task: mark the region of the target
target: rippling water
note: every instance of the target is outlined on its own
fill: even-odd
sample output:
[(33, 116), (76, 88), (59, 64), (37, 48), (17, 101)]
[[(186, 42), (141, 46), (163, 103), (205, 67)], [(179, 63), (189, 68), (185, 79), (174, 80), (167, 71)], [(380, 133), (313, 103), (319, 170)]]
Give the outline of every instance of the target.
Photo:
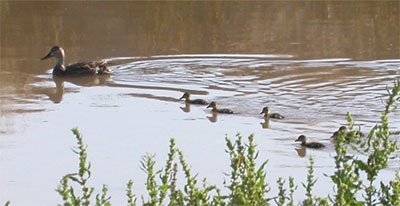
[[(94, 152), (89, 149), (90, 159), (99, 166), (92, 168), (107, 180), (112, 180), (111, 187), (117, 200), (123, 202), (123, 193), (121, 188), (126, 178), (116, 180), (114, 176), (107, 175), (108, 167), (126, 169), (117, 173), (119, 177), (132, 177), (132, 170), (137, 169), (140, 157), (148, 152), (159, 154), (158, 161), (163, 162), (167, 147), (168, 138), (173, 137), (177, 138), (178, 144), (184, 151), (194, 170), (208, 177), (211, 184), (221, 184), (222, 173), (229, 171), (227, 164), (221, 168), (221, 163), (228, 161), (224, 149), (223, 137), (227, 134), (231, 138), (239, 131), (244, 135), (255, 134), (260, 153), (260, 160), (269, 159), (268, 174), (272, 183), (277, 177), (291, 175), (301, 180), (305, 174), (306, 159), (300, 159), (312, 154), (316, 159), (316, 175), (320, 177), (317, 189), (322, 196), (330, 190), (322, 186), (330, 181), (321, 174), (330, 174), (334, 168), (332, 156), (334, 152), (333, 144), (329, 140), (330, 135), (340, 126), (346, 124), (346, 113), (351, 112), (363, 132), (368, 132), (378, 121), (383, 108), (383, 102), (386, 98), (386, 86), (390, 86), (398, 74), (400, 60), (356, 61), (349, 59), (321, 59), (303, 60), (295, 59), (289, 55), (257, 55), (214, 54), (210, 55), (174, 55), (143, 57), (124, 57), (107, 59), (113, 73), (110, 77), (93, 77), (73, 79), (53, 78), (50, 72), (36, 77), (36, 81), (26, 86), (26, 96), (18, 92), (2, 96), (11, 107), (2, 108), (4, 113), (22, 113), (25, 120), (11, 119), (15, 122), (23, 122), (23, 130), (36, 131), (45, 138), (35, 139), (27, 139), (18, 127), (8, 127), (2, 132), (18, 139), (2, 139), (1, 146), (8, 154), (3, 157), (4, 166), (14, 165), (15, 160), (8, 162), (15, 156), (21, 156), (22, 160), (39, 164), (45, 159), (52, 161), (65, 160), (70, 163), (66, 168), (50, 169), (58, 174), (55, 178), (59, 178), (61, 174), (72, 171), (74, 164), (73, 154), (68, 150), (73, 144), (69, 129), (77, 125), (87, 137), (88, 147), (95, 147)], [(217, 102), (221, 107), (233, 109), (238, 114), (230, 115), (214, 115), (204, 106), (185, 105), (180, 99), (183, 92), (190, 92), (193, 98), (200, 98)], [(323, 151), (302, 149), (294, 141), (299, 134), (306, 134), (311, 140), (320, 141), (328, 146)], [(12, 174), (6, 173), (8, 188), (21, 188), (16, 182), (25, 182), (30, 180), (21, 177), (31, 166), (20, 166)], [(14, 151), (20, 140), (26, 144), (52, 144), (51, 148), (45, 149), (30, 158), (25, 156), (33, 151), (28, 150)], [(269, 106), (273, 112), (279, 112), (287, 118), (281, 120), (273, 120), (266, 122), (259, 113), (264, 106)], [(389, 168), (382, 173), (389, 179), (393, 177), (394, 171), (400, 168), (398, 160), (392, 160), (389, 164)], [(144, 174), (138, 171), (133, 173), (133, 177), (138, 183), (136, 187), (139, 194), (143, 194)], [(400, 115), (398, 111), (391, 116), (393, 130), (400, 130)], [(62, 154), (55, 155), (54, 160), (46, 155), (53, 150), (62, 150)], [(126, 166), (117, 163), (122, 160), (131, 162), (129, 156), (134, 156), (133, 161)], [(50, 185), (42, 189), (54, 188), (58, 179), (53, 179)], [(61, 144), (57, 143), (61, 139), (52, 139), (59, 133), (64, 137)], [(49, 127), (58, 128), (49, 133), (44, 132)], [(130, 145), (124, 153), (124, 145)], [(294, 168), (299, 174), (291, 174)], [(102, 179), (93, 180), (102, 184)], [(116, 148), (121, 151), (117, 153), (113, 152)]]
[[(239, 131), (244, 137), (253, 133), (260, 152), (259, 161), (269, 160), (267, 167), (268, 182), (272, 187), (271, 196), (276, 194), (274, 182), (280, 177), (294, 176), (298, 184), (306, 181), (307, 157), (311, 155), (315, 157), (316, 195), (324, 196), (331, 191), (329, 176), (334, 170), (334, 147), (329, 138), (338, 127), (346, 124), (346, 113), (350, 111), (361, 131), (367, 132), (379, 121), (387, 95), (386, 89), (398, 77), (400, 68), (398, 2), (245, 2), (36, 2), (17, 2), (1, 1), (0, 115), (0, 204), (10, 199), (13, 205), (55, 205), (61, 201), (54, 190), (62, 176), (75, 170), (78, 160), (70, 150), (76, 143), (69, 129), (79, 127), (88, 145), (89, 159), (92, 164), (92, 185), (98, 188), (104, 183), (109, 185), (113, 205), (125, 205), (125, 186), (129, 178), (135, 180), (135, 194), (145, 194), (145, 174), (139, 169), (141, 156), (150, 153), (157, 154), (157, 167), (161, 167), (167, 155), (169, 137), (175, 138), (193, 170), (200, 178), (207, 177), (209, 184), (222, 185), (225, 173), (229, 173), (229, 158), (225, 151), (225, 135), (232, 139)], [(39, 61), (55, 43), (65, 49), (67, 62), (82, 60), (105, 59), (111, 64), (112, 76), (77, 78), (54, 78), (50, 70), (54, 65), (54, 61)], [(235, 110), (235, 115), (214, 115), (205, 106), (187, 105), (179, 99), (184, 92), (190, 92), (193, 97), (217, 102), (220, 107)], [(303, 149), (294, 141), (302, 133), (312, 140), (327, 144), (324, 150)], [(384, 181), (392, 179), (400, 164), (398, 158), (390, 161), (388, 168), (382, 171), (379, 178)], [(285, 116), (285, 119), (266, 122), (259, 113), (264, 106)], [(390, 115), (393, 131), (400, 130), (400, 112)], [(302, 200), (302, 187), (295, 197)], [(366, 156), (351, 152), (362, 159)]]
[[(275, 111), (280, 111), (287, 116), (304, 121), (335, 118), (341, 120), (346, 112), (351, 112), (363, 121), (376, 121), (376, 117), (382, 106), (381, 100), (386, 93), (386, 88), (395, 78), (400, 65), (400, 60), (360, 61), (352, 61), (348, 59), (326, 59), (304, 60), (292, 60), (290, 55), (240, 55), (217, 54), (213, 55), (182, 55), (156, 56), (148, 58), (140, 58), (131, 62), (112, 67), (114, 74), (109, 83), (114, 86), (131, 87), (141, 89), (159, 89), (173, 91), (188, 91), (194, 94), (204, 95), (206, 99), (214, 100), (223, 105), (229, 106), (242, 115), (256, 116), (264, 105), (268, 105)], [(108, 61), (117, 61), (124, 58), (114, 58)]]

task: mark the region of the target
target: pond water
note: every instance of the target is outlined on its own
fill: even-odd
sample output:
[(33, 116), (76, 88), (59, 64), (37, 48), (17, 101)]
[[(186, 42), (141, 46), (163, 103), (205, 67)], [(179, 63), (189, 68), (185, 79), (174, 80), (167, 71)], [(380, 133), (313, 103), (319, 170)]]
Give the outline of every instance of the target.
[[(309, 155), (315, 156), (316, 195), (326, 196), (332, 189), (332, 184), (324, 174), (331, 175), (334, 170), (334, 148), (328, 137), (340, 126), (346, 124), (346, 113), (351, 112), (357, 124), (363, 132), (368, 132), (379, 120), (386, 97), (386, 85), (391, 86), (399, 74), (400, 63), (399, 26), (399, 2), (183, 2), (15, 2), (1, 1), (0, 132), (0, 205), (8, 199), (15, 205), (53, 205), (62, 202), (55, 189), (63, 175), (76, 171), (78, 158), (71, 150), (77, 143), (69, 129), (76, 127), (83, 133), (92, 166), (92, 186), (100, 188), (103, 183), (108, 184), (114, 205), (124, 205), (126, 184), (130, 178), (135, 181), (134, 191), (139, 196), (145, 193), (145, 174), (140, 168), (140, 160), (143, 155), (156, 153), (157, 167), (161, 168), (167, 156), (169, 139), (175, 138), (178, 146), (184, 153), (194, 173), (198, 172), (200, 178), (206, 177), (209, 183), (221, 186), (229, 167), (229, 158), (225, 151), (225, 135), (233, 139), (238, 132), (245, 137), (253, 133), (260, 152), (259, 161), (269, 160), (267, 171), (268, 181), (272, 187), (271, 196), (276, 194), (275, 183), (278, 177), (294, 176), (300, 188), (295, 198), (303, 198), (300, 182), (305, 182)], [(39, 61), (53, 45), (63, 46), (68, 64), (75, 61), (106, 59), (111, 64), (112, 76), (82, 78), (54, 78), (51, 73), (54, 60)], [(229, 108), (235, 111), (234, 115), (214, 115), (205, 106), (187, 105), (179, 99), (184, 92), (190, 92), (193, 97), (217, 102), (221, 108)], [(301, 133), (328, 146), (324, 150), (303, 149), (294, 141)], [(285, 116), (284, 120), (271, 120), (267, 125), (260, 113), (264, 106)], [(381, 180), (386, 181), (394, 178), (395, 171), (400, 168), (398, 157), (380, 175)], [(400, 130), (400, 113), (396, 112), (391, 117), (393, 130)]]

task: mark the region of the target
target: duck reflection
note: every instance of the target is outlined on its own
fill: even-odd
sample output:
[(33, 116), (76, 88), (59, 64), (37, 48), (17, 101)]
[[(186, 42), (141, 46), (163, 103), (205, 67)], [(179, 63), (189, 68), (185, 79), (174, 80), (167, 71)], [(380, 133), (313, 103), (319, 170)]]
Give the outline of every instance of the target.
[(263, 129), (268, 129), (269, 127), (269, 121), (270, 121), (269, 117), (265, 117), (264, 120), (264, 122), (261, 122), (260, 125), (261, 125)]
[(106, 76), (97, 77), (95, 76), (88, 77), (70, 78), (66, 78), (53, 75), (52, 79), (56, 86), (56, 88), (42, 88), (36, 91), (36, 93), (41, 94), (48, 96), (49, 100), (56, 104), (62, 103), (65, 92), (72, 92), (70, 91), (66, 90), (64, 86), (64, 82), (68, 82), (79, 86), (87, 87), (105, 85), (106, 81), (109, 78)]
[(54, 76), (57, 78), (53, 78), (53, 80), (56, 86), (56, 90), (55, 93), (51, 93), (51, 92), (47, 94), (49, 98), (52, 102), (56, 104), (61, 103), (62, 99), (63, 101), (64, 91), (64, 82), (61, 78)]
[(306, 155), (306, 147), (303, 147), (303, 146), (299, 148), (295, 148), (296, 151), (299, 157), (305, 157)]
[(212, 114), (211, 112), (212, 116), (209, 116), (207, 117), (209, 121), (213, 123), (217, 122), (217, 118), (218, 114), (217, 112), (212, 112)]
[(191, 111), (190, 108), (190, 104), (186, 102), (185, 105), (185, 107), (180, 107), (180, 108), (183, 112), (188, 113)]

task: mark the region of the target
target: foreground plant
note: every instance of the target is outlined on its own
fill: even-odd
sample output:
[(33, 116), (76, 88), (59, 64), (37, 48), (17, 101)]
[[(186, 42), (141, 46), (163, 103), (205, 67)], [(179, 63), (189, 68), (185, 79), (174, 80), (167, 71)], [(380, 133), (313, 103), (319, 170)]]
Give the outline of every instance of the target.
[[(64, 202), (64, 206), (90, 206), (91, 197), (94, 191), (94, 188), (88, 186), (88, 181), (91, 175), (90, 168), (90, 164), (87, 160), (87, 153), (86, 146), (83, 141), (83, 138), (77, 128), (73, 128), (72, 131), (76, 138), (78, 142), (78, 148), (73, 152), (79, 155), (79, 168), (78, 173), (73, 173), (65, 175), (60, 182), (60, 184), (56, 190), (62, 197)], [(111, 199), (107, 195), (108, 189), (106, 185), (103, 185), (102, 192), (96, 195), (96, 206), (107, 206), (111, 205), (109, 201)], [(80, 187), (81, 193), (81, 197), (76, 193), (73, 187), (69, 185), (70, 182), (75, 183)]]
[(263, 162), (257, 169), (256, 164), (256, 160), (258, 156), (258, 151), (256, 151), (256, 146), (254, 142), (254, 136), (250, 135), (248, 139), (248, 145), (243, 144), (242, 138), (238, 133), (235, 143), (234, 143), (226, 137), (226, 144), (228, 148), (228, 154), (230, 155), (231, 167), (232, 170), (230, 178), (231, 178), (228, 188), (230, 191), (229, 200), (229, 204), (234, 205), (269, 205), (269, 201), (266, 197), (269, 190), (266, 180), (266, 175), (265, 168), (267, 161)]
[[(256, 148), (253, 135), (248, 136), (248, 143), (244, 143), (239, 133), (234, 141), (226, 138), (227, 152), (230, 158), (231, 173), (229, 175), (229, 183), (223, 183), (228, 190), (228, 194), (224, 195), (218, 187), (207, 185), (206, 178), (199, 182), (197, 175), (193, 175), (182, 151), (176, 148), (174, 139), (170, 139), (170, 147), (167, 160), (164, 169), (156, 169), (154, 155), (147, 155), (142, 158), (142, 170), (147, 174), (146, 187), (148, 194), (147, 200), (142, 196), (142, 205), (158, 206), (163, 205), (218, 206), (269, 205), (271, 200), (280, 205), (295, 206), (293, 195), (297, 188), (292, 177), (289, 178), (289, 188), (285, 189), (285, 179), (279, 178), (277, 182), (279, 191), (277, 195), (271, 198), (266, 198), (270, 190), (266, 178), (266, 160), (258, 167), (256, 163), (259, 154)], [(381, 123), (376, 125), (369, 134), (365, 142), (360, 142), (360, 133), (354, 129), (354, 123), (350, 114), (347, 115), (350, 131), (341, 131), (337, 139), (335, 147), (335, 173), (330, 177), (334, 184), (334, 195), (328, 199), (313, 195), (313, 188), (317, 181), (314, 175), (314, 161), (311, 156), (308, 170), (307, 181), (303, 185), (306, 197), (303, 201), (299, 201), (299, 205), (310, 206), (314, 205), (323, 206), (332, 205), (337, 206), (360, 205), (400, 205), (400, 172), (396, 174), (395, 179), (386, 184), (380, 181), (380, 188), (376, 188), (375, 181), (380, 171), (387, 168), (388, 162), (397, 149), (397, 142), (390, 136), (396, 133), (391, 132), (388, 119), (389, 114), (397, 109), (396, 105), (400, 100), (400, 79), (398, 79), (393, 89), (389, 91), (389, 98), (381, 118)], [(87, 185), (91, 175), (90, 164), (87, 160), (87, 152), (82, 136), (77, 129), (72, 129), (78, 143), (78, 147), (74, 152), (79, 155), (79, 172), (65, 175), (60, 182), (57, 191), (62, 197), (65, 206), (87, 206), (91, 205), (94, 188)], [(95, 206), (111, 206), (107, 185), (103, 185), (102, 191), (96, 195)], [(132, 191), (134, 181), (130, 180), (127, 185), (126, 194), (128, 198), (127, 205), (136, 206), (136, 198)], [(354, 148), (366, 154), (368, 161), (363, 161), (354, 155), (349, 155), (348, 148)], [(186, 181), (181, 189), (177, 184), (179, 171), (183, 174)], [(368, 184), (364, 184), (358, 176), (364, 172), (367, 176)], [(345, 139), (350, 135), (354, 137), (349, 140)], [(81, 189), (76, 193), (75, 187)], [(76, 187), (70, 186), (71, 182)], [(359, 199), (362, 194), (363, 199)]]
[[(392, 90), (388, 90), (388, 99), (381, 117), (381, 122), (371, 129), (366, 141), (362, 143), (360, 140), (360, 132), (354, 130), (354, 124), (353, 119), (348, 112), (347, 119), (349, 123), (350, 132), (343, 131), (340, 133), (335, 146), (336, 152), (335, 160), (336, 164), (336, 172), (331, 177), (336, 186), (336, 193), (335, 197), (332, 201), (334, 205), (400, 205), (400, 195), (396, 195), (397, 189), (397, 185), (400, 185), (400, 181), (398, 177), (390, 183), (391, 187), (381, 182), (381, 186), (378, 190), (374, 185), (380, 171), (386, 168), (389, 160), (393, 154), (398, 149), (397, 141), (390, 137), (394, 133), (389, 131), (389, 114), (397, 109), (397, 104), (400, 99), (400, 79), (397, 79)], [(360, 149), (353, 147), (358, 151), (367, 155), (367, 161), (363, 161), (357, 158), (353, 155), (347, 155), (348, 143), (345, 138), (349, 136), (353, 137), (351, 142), (355, 142)], [(368, 185), (364, 185), (359, 176), (362, 171), (367, 174)], [(359, 192), (363, 192), (364, 200), (357, 200)], [(393, 191), (393, 195), (389, 194)]]

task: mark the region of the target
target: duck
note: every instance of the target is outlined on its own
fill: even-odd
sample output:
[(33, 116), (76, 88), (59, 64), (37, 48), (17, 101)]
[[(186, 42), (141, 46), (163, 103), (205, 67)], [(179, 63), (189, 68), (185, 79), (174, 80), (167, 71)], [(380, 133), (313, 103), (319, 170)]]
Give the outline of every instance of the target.
[(325, 146), (324, 144), (316, 142), (311, 142), (307, 143), (306, 140), (306, 136), (302, 135), (300, 135), (295, 142), (301, 142), (301, 146), (307, 147), (310, 148), (314, 148), (318, 149), (326, 147)]
[(269, 118), (279, 119), (283, 119), (285, 117), (277, 113), (273, 113), (271, 114), (269, 109), (268, 107), (264, 107), (260, 114), (263, 114), (264, 112), (264, 117)]
[(232, 114), (234, 113), (232, 110), (228, 109), (217, 109), (217, 105), (216, 102), (212, 101), (214, 102), (212, 102), (206, 107), (208, 108), (212, 108), (212, 110), (210, 111), (218, 113)]
[[(337, 138), (342, 131), (346, 132), (346, 136), (345, 138), (346, 140), (350, 140), (353, 135), (351, 132), (347, 132), (347, 128), (344, 126), (340, 126), (338, 130), (334, 132), (330, 138), (333, 139), (337, 139)], [(364, 137), (365, 135), (363, 133), (359, 131), (355, 131), (354, 135), (361, 136), (359, 137)]]
[(202, 99), (198, 99), (190, 100), (190, 93), (187, 92), (186, 91), (180, 99), (184, 99), (185, 97), (185, 102), (191, 104), (207, 105), (208, 105), (208, 102)]
[(335, 139), (338, 137), (341, 131), (345, 131), (348, 129), (344, 126), (340, 126), (338, 130), (334, 132), (330, 138)]
[(41, 60), (45, 60), (52, 57), (56, 58), (56, 63), (53, 69), (52, 74), (58, 76), (67, 76), (71, 77), (82, 76), (92, 76), (96, 75), (109, 74), (111, 73), (109, 69), (108, 69), (106, 65), (106, 61), (79, 62), (77, 63), (71, 64), (67, 66), (64, 66), (65, 53), (63, 49), (62, 48), (58, 46), (53, 46), (55, 47), (52, 47), (48, 54), (42, 58), (41, 59)]

